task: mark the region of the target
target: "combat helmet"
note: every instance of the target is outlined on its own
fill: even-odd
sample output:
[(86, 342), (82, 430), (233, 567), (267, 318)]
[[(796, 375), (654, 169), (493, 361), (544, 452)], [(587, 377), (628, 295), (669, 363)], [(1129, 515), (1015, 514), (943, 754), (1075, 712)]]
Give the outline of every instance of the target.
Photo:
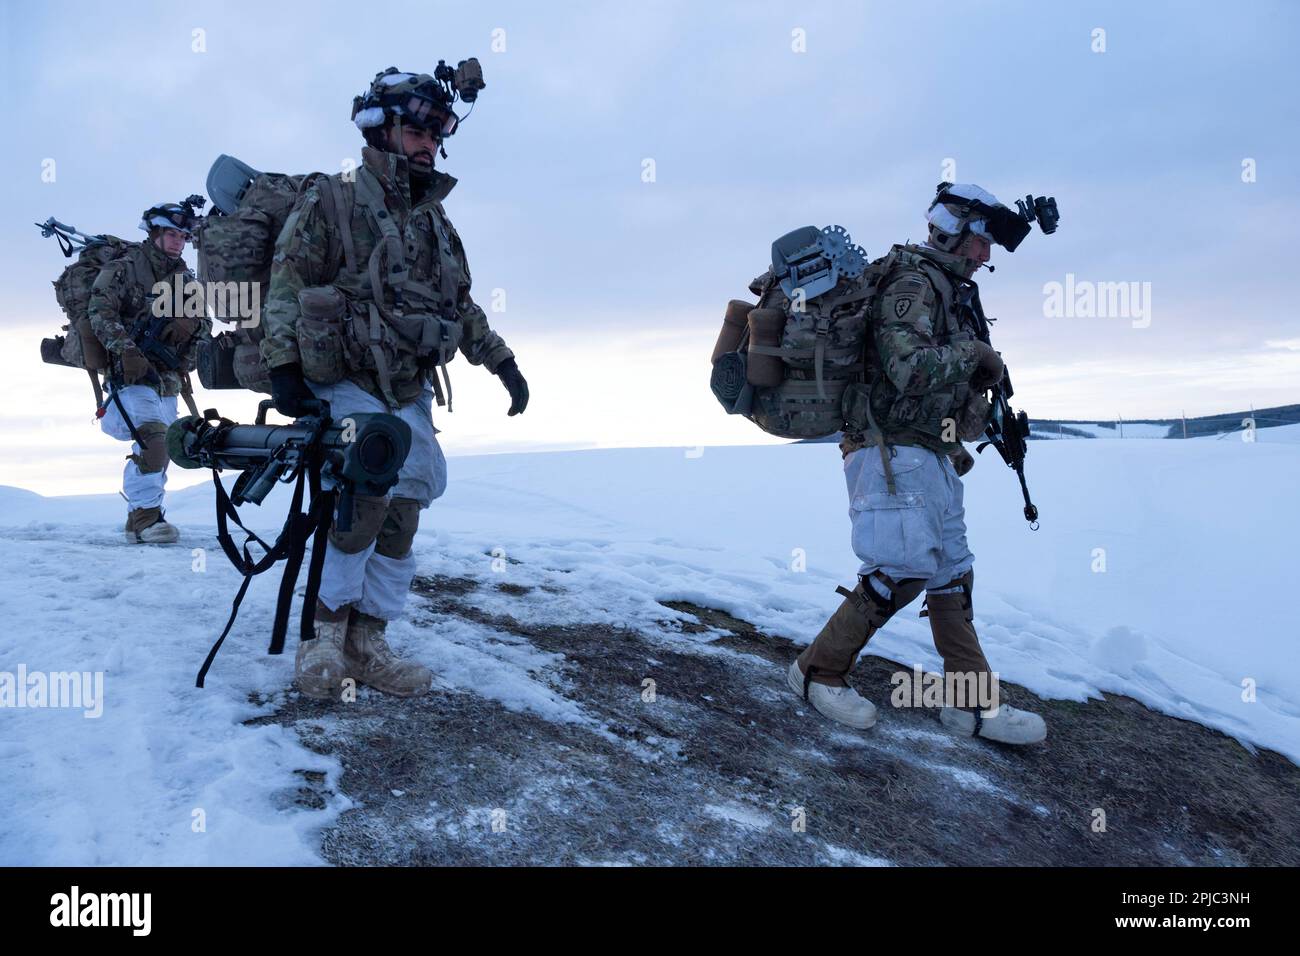
[(367, 92), (352, 99), (352, 120), (362, 132), (383, 127), (390, 119), (397, 124), (413, 124), (433, 132), (440, 141), (454, 134), (463, 118), (453, 110), (457, 100), (473, 104), (484, 87), (481, 68), (476, 58), (462, 61), (453, 69), (440, 60), (433, 75), (402, 72), (395, 67), (390, 67), (376, 75)]
[(198, 222), (197, 210), (207, 202), (202, 196), (191, 196), (181, 202), (163, 202), (147, 209), (143, 212), (139, 228), (147, 233), (152, 234), (153, 230), (159, 228), (167, 228), (179, 230), (188, 236), (192, 234)]
[(970, 233), (979, 235), (1013, 252), (1029, 232), (1030, 224), (1020, 214), (1004, 205), (993, 195), (975, 184), (956, 184), (944, 182), (939, 184), (927, 213), (930, 244), (943, 252), (954, 252)]

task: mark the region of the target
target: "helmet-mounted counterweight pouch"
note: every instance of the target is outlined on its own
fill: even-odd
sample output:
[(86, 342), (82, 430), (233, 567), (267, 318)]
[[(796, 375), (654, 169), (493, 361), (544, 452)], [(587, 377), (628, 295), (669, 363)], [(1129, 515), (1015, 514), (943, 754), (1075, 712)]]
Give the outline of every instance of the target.
[[(929, 208), (933, 210), (936, 205), (953, 206), (958, 207), (957, 218), (964, 225), (974, 220), (983, 220), (984, 231), (990, 239), (1010, 252), (1014, 252), (1029, 232), (1033, 222), (1037, 221), (1044, 234), (1054, 233), (1060, 220), (1055, 198), (1027, 196), (1025, 200), (1017, 200), (1017, 209), (1013, 210), (998, 202), (989, 194), (975, 187), (976, 196), (962, 195), (965, 190), (944, 181), (937, 186), (936, 195)], [(987, 197), (994, 202), (988, 202), (982, 197)]]

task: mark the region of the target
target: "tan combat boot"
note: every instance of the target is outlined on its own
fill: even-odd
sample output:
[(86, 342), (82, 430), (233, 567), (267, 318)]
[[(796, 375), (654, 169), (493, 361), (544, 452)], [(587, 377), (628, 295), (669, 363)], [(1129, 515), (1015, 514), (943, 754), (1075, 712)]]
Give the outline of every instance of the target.
[(299, 643), (295, 663), (295, 681), (301, 693), (308, 697), (320, 700), (340, 698), (343, 680), (350, 675), (344, 649), (347, 634), (350, 606), (345, 605), (332, 612), (318, 600), (316, 607), (313, 627), (316, 638)]
[(432, 672), (424, 665), (397, 657), (389, 647), (383, 636), (387, 621), (353, 610), (352, 621), (347, 630), (345, 648), (349, 675), (380, 692), (401, 697), (420, 697), (431, 689)]
[(131, 509), (125, 527), (125, 535), (128, 543), (175, 543), (179, 538), (179, 532), (177, 528), (164, 520), (162, 509), (158, 507)]

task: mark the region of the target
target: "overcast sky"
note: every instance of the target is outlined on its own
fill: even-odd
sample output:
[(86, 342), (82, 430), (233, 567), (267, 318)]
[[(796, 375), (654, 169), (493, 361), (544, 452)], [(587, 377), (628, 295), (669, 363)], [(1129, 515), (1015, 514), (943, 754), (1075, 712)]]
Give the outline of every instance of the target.
[[(479, 302), (506, 305), (488, 316), (517, 353), (534, 395), (526, 415), (508, 420), (505, 389), (482, 370), (453, 362), (456, 413), (436, 416), (448, 454), (619, 445), (693, 445), (763, 441), (757, 427), (722, 412), (708, 390), (708, 356), (725, 304), (767, 265), (771, 240), (797, 226), (841, 223), (873, 256), (924, 233), (923, 213), (940, 178), (979, 183), (1008, 203), (1028, 192), (1057, 196), (1063, 218), (1056, 236), (1031, 235), (1014, 256), (995, 249), (996, 275), (982, 274), (982, 296), (1023, 405), (1036, 417), (1139, 417), (1210, 413), (1300, 401), (1300, 338), (1293, 279), (1300, 222), (1295, 46), (1300, 18), (1296, 3), (557, 3), (255, 3), (7, 4), (0, 8), (7, 147), (0, 157), (0, 275), (6, 306), (0, 333), (0, 481), (50, 494), (112, 490), (125, 450), (91, 425), (93, 402), (84, 375), (39, 363), (38, 342), (62, 322), (49, 285), (65, 261), (31, 224), (52, 215), (86, 230), (133, 238), (142, 208), (203, 190), (208, 166), (223, 151), (266, 171), (335, 171), (361, 148), (349, 103), (383, 67), (431, 72), (438, 59), (480, 58), (488, 88), (438, 164), (461, 180), (446, 205), (466, 244)], [(1136, 283), (1146, 314), (1049, 316), (1044, 286), (1074, 283)], [(198, 398), (231, 416), (251, 415), (252, 396), (227, 392)]]

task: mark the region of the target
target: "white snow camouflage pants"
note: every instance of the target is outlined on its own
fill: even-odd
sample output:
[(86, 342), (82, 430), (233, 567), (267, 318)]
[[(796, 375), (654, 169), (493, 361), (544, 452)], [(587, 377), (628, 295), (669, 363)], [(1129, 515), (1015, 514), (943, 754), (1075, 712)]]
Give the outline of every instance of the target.
[(947, 457), (916, 445), (887, 446), (897, 491), (893, 496), (888, 491), (879, 447), (869, 445), (846, 456), (844, 464), (852, 525), (852, 547), (862, 563), (860, 573), (866, 575), (879, 570), (896, 581), (905, 578), (924, 578), (927, 590), (942, 589), (972, 568), (974, 557), (967, 545), (963, 500), (963, 485)]
[[(416, 568), (413, 548), (404, 558), (396, 559), (377, 553), (374, 542), (360, 552), (347, 554), (330, 541), (327, 545), (319, 591), (320, 601), (332, 611), (348, 603), (362, 612), (386, 620), (396, 619), (402, 614)], [(437, 441), (432, 416), (433, 392), (427, 387), (418, 399), (401, 407), (395, 414), (409, 425), (412, 431), (410, 452), (400, 472), (397, 484), (388, 493), (389, 497), (414, 498), (424, 510), (445, 491), (447, 483), (446, 459)], [(332, 387), (308, 383), (317, 397), (329, 402), (331, 416), (338, 419), (353, 414), (390, 411), (382, 401), (345, 379)]]
[[(144, 422), (160, 422), (167, 426), (177, 418), (177, 396), (163, 397), (153, 388), (145, 385), (127, 385), (116, 392), (133, 425), (139, 430)], [(166, 468), (156, 473), (143, 474), (134, 460), (128, 460), (124, 469), (122, 490), (131, 510), (162, 506), (167, 474)], [(113, 438), (122, 441), (132, 441), (132, 454), (141, 455), (141, 448), (133, 441), (131, 433), (118, 408), (117, 402), (109, 398), (106, 402), (106, 412), (100, 420), (101, 431)]]

